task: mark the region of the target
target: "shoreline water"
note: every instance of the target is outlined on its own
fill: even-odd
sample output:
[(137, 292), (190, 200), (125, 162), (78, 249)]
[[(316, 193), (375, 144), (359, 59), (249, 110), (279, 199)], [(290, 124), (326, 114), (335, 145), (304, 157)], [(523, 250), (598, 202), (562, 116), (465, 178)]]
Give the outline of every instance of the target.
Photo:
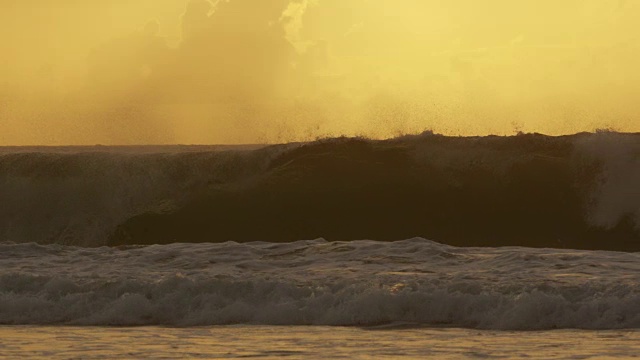
[(0, 358), (39, 358), (46, 357), (51, 360), (77, 358), (89, 359), (122, 358), (158, 359), (163, 358), (237, 358), (256, 357), (268, 359), (351, 358), (410, 358), (467, 359), (490, 358), (516, 359), (524, 357), (552, 359), (617, 358), (623, 359), (635, 356), (640, 350), (640, 331), (591, 331), (563, 330), (534, 332), (490, 331), (455, 329), (364, 330), (359, 328), (311, 327), (238, 326), (187, 328), (142, 327), (138, 328), (68, 327), (12, 327), (0, 326), (0, 334), (4, 345), (0, 346)]

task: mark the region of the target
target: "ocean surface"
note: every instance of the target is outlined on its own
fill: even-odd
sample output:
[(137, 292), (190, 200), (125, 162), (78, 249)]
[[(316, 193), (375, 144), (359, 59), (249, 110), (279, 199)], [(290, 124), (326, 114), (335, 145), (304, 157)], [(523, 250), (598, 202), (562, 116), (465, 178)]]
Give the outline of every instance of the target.
[(364, 241), (346, 242), (328, 242), (322, 239), (279, 244), (263, 243), (178, 244), (146, 246), (83, 248), (60, 245), (0, 244), (0, 323), (7, 325), (140, 326), (202, 326), (242, 324), (265, 325), (374, 326), (397, 323), (499, 330), (603, 329), (640, 329), (640, 253), (513, 248), (458, 248), (418, 238), (395, 242)]
[(640, 135), (607, 133), (552, 137), (534, 134), (509, 137), (450, 138), (429, 133), (384, 141), (333, 139), (301, 144), (235, 147), (171, 146), (157, 147), (34, 147), (0, 148), (0, 358), (231, 358), (235, 357), (292, 358), (426, 358), (631, 358), (640, 352)]
[(332, 241), (369, 240), (390, 241), (421, 237), (456, 246), (516, 246), (573, 248), (597, 250), (640, 251), (640, 134), (600, 133), (555, 137), (533, 134), (505, 137), (449, 137), (427, 133), (382, 141), (342, 138), (262, 147), (166, 146), (112, 147), (34, 147), (0, 148), (0, 241), (89, 246), (149, 245), (182, 242), (286, 242), (322, 238)]
[(640, 253), (519, 248), (457, 248), (418, 238), (395, 242), (365, 241), (331, 243), (321, 239), (282, 244), (262, 243), (181, 244), (144, 246), (85, 248), (60, 245), (0, 244), (0, 357), (95, 358), (129, 357), (142, 358), (288, 357), (293, 358), (421, 357), (448, 358), (550, 358), (633, 357), (640, 349)]
[(486, 331), (463, 329), (433, 329), (425, 328), (369, 329), (345, 327), (226, 326), (220, 327), (186, 328), (148, 327), (130, 328), (82, 327), (0, 327), (0, 358), (14, 359), (31, 358), (56, 360), (61, 359), (224, 359), (247, 358), (270, 359), (396, 359), (400, 358), (433, 359), (624, 359), (637, 358), (640, 351), (640, 334), (636, 331), (593, 331), (565, 330), (530, 332)]

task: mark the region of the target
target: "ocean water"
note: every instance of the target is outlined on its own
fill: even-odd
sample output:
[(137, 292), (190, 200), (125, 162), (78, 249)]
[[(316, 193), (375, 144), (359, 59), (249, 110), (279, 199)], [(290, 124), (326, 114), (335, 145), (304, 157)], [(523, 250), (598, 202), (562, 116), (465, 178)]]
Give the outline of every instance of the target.
[(287, 242), (320, 238), (335, 241), (368, 239), (390, 241), (421, 237), (456, 246), (518, 246), (574, 248), (597, 250), (640, 251), (640, 134), (605, 133), (552, 137), (535, 134), (507, 137), (449, 137), (426, 134), (382, 141), (359, 139), (330, 139), (304, 144), (290, 144), (261, 147), (168, 146), (152, 147), (34, 147), (0, 148), (0, 241), (83, 246), (165, 244), (180, 242)]
[(640, 135), (603, 133), (552, 138), (535, 134), (511, 137), (448, 138), (431, 134), (381, 141), (338, 139), (263, 147), (124, 147), (0, 148), (0, 358), (222, 358), (226, 357), (303, 358), (426, 358), (631, 358), (638, 353), (640, 322)]
[(0, 244), (0, 323), (7, 325), (137, 326), (205, 326), (247, 324), (256, 325), (373, 326), (389, 324), (425, 325), (500, 330), (590, 329), (601, 330), (640, 328), (640, 253), (519, 248), (458, 248), (418, 238), (395, 242), (370, 241), (328, 242), (323, 239), (290, 243), (226, 243), (180, 244), (147, 246), (84, 248), (59, 245)]
[(0, 357), (69, 358), (232, 358), (236, 357), (295, 358), (377, 358), (381, 357), (486, 358), (629, 358), (638, 355), (640, 341), (640, 253), (514, 248), (457, 248), (418, 238), (395, 242), (364, 241), (331, 243), (321, 239), (282, 244), (264, 243), (180, 244), (147, 246), (84, 248), (59, 245), (0, 244)]
[(589, 331), (571, 330), (520, 332), (459, 329), (402, 328), (394, 329), (368, 329), (349, 327), (232, 326), (192, 328), (143, 327), (129, 328), (86, 327), (0, 327), (0, 358), (95, 359), (133, 358), (138, 359), (223, 359), (246, 358), (273, 359), (391, 359), (401, 358), (432, 359), (622, 359), (637, 358), (640, 351), (640, 333), (636, 331)]

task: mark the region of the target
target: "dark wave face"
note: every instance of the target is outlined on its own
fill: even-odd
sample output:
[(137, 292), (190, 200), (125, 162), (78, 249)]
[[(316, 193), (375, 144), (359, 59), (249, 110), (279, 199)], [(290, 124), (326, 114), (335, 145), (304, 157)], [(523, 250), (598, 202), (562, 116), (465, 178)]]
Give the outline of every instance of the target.
[(80, 148), (0, 148), (0, 241), (68, 244), (86, 246), (148, 244), (183, 242), (290, 242), (303, 239), (352, 240), (396, 240), (421, 237), (452, 245), (471, 246), (525, 246), (640, 251), (640, 135), (612, 133), (583, 134), (555, 137), (533, 134), (505, 137), (448, 137), (426, 134), (383, 141), (344, 138), (249, 149), (223, 149), (204, 147), (119, 148), (102, 147)]

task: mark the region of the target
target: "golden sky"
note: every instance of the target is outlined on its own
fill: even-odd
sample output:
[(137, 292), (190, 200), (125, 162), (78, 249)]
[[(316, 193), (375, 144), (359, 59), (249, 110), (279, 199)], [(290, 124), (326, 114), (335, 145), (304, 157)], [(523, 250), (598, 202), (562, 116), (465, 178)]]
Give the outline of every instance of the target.
[(607, 128), (640, 132), (640, 0), (161, 0), (1, 0), (0, 5), (0, 145), (133, 144), (191, 144), (279, 142), (343, 135), (381, 138), (426, 130), (455, 135), (512, 134), (519, 131), (559, 134)]

